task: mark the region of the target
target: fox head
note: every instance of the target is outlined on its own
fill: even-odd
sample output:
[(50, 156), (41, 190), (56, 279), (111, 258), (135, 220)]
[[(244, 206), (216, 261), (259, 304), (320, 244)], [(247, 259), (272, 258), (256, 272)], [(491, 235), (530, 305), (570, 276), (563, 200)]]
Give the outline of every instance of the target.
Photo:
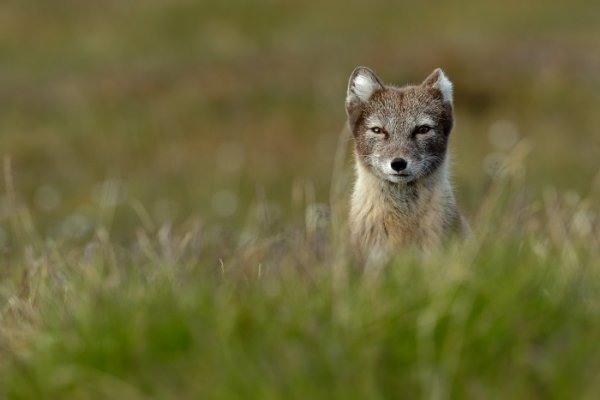
[(358, 161), (379, 178), (393, 183), (406, 184), (420, 180), (432, 174), (442, 166), (446, 157), (448, 138), (453, 125), (452, 84), (441, 69), (437, 69), (419, 85), (399, 88), (384, 85), (370, 68), (357, 67), (351, 75), (347, 89), (346, 108), (349, 124), (354, 136), (356, 154)]

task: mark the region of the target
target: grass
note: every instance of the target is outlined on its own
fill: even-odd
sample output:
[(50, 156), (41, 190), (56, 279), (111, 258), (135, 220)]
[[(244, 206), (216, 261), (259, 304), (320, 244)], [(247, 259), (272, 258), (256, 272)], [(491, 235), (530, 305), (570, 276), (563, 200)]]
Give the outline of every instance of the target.
[[(126, 247), (113, 243), (103, 228), (98, 228), (95, 239), (80, 247), (64, 246), (53, 240), (31, 243), (4, 268), (2, 290), (1, 395), (8, 398), (377, 398), (593, 398), (597, 395), (600, 354), (595, 343), (600, 331), (600, 275), (597, 212), (589, 209), (596, 197), (575, 201), (550, 190), (542, 203), (528, 202), (520, 167), (514, 167), (524, 156), (527, 144), (519, 144), (482, 203), (472, 241), (452, 244), (431, 254), (405, 253), (377, 270), (363, 270), (353, 261), (337, 226), (308, 217), (305, 224), (270, 227), (264, 218), (256, 219), (221, 248), (236, 250), (223, 253), (208, 227), (194, 226), (176, 231), (166, 225), (157, 231), (140, 229), (136, 242)], [(256, 212), (265, 217), (263, 205)]]
[[(599, 386), (600, 286), (599, 143), (600, 61), (597, 55), (600, 8), (587, 0), (540, 2), (370, 2), (368, 6), (337, 0), (313, 2), (151, 0), (140, 2), (8, 1), (0, 4), (0, 151), (3, 162), (0, 196), (0, 398), (434, 398), (598, 398)], [(345, 242), (346, 208), (352, 173), (349, 137), (343, 131), (343, 100), (348, 74), (360, 63), (371, 67), (388, 83), (418, 82), (441, 65), (455, 85), (456, 126), (451, 136), (453, 171), (458, 200), (474, 228), (473, 238), (424, 255), (406, 251), (376, 270), (363, 271)]]

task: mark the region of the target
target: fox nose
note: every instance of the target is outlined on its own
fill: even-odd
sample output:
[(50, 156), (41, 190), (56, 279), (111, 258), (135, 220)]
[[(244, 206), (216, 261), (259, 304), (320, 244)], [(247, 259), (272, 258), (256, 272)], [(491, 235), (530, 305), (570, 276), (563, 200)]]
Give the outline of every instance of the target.
[(396, 158), (391, 161), (391, 168), (397, 172), (399, 172), (403, 170), (407, 167), (407, 161), (402, 158)]

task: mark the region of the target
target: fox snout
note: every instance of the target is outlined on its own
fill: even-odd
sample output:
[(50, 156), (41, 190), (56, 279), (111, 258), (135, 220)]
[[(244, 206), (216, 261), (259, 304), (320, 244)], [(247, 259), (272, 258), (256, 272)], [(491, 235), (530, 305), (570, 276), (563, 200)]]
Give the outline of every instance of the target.
[(404, 182), (410, 182), (416, 178), (415, 169), (417, 165), (413, 159), (406, 158), (402, 155), (397, 155), (390, 158), (381, 158), (371, 166), (373, 172), (382, 179), (395, 183)]
[(394, 171), (399, 172), (405, 170), (408, 164), (406, 160), (400, 157), (392, 159), (392, 160), (390, 164), (391, 167)]

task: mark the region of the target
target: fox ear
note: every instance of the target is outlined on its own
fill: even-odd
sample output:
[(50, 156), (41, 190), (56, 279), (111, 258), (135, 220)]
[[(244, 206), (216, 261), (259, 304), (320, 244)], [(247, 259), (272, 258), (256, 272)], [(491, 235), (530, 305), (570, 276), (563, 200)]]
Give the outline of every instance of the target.
[(453, 86), (451, 81), (447, 77), (444, 73), (441, 68), (437, 68), (423, 81), (422, 86), (425, 86), (437, 89), (441, 92), (444, 103), (445, 102), (452, 104), (453, 100), (452, 96), (453, 90)]
[(348, 85), (346, 101), (346, 106), (348, 107), (354, 104), (366, 102), (375, 91), (383, 89), (383, 85), (373, 71), (366, 67), (360, 66), (353, 71), (350, 77)]

